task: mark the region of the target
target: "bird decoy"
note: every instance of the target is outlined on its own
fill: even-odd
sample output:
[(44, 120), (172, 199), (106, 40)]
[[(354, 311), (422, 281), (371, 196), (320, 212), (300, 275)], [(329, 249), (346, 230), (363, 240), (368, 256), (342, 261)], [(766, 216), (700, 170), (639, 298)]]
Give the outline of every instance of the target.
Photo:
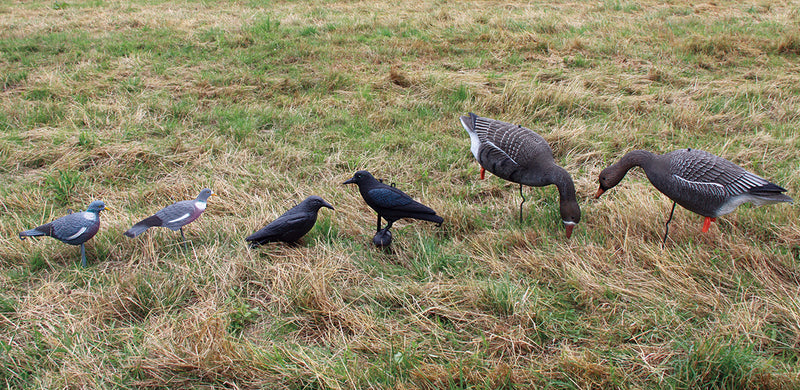
[(470, 112), (469, 115), (460, 117), (461, 124), (469, 134), (471, 143), (470, 150), (481, 167), (481, 179), (483, 179), (485, 169), (503, 179), (519, 184), (522, 198), (519, 215), (522, 222), (522, 209), (525, 199), (522, 189), (523, 185), (538, 187), (554, 184), (558, 188), (560, 203), (559, 211), (566, 231), (567, 239), (571, 236), (574, 227), (579, 223), (581, 215), (580, 208), (577, 202), (574, 183), (569, 173), (564, 169), (555, 163), (551, 147), (540, 135), (525, 127), (493, 119), (478, 116)]
[(619, 161), (604, 169), (599, 176), (599, 188), (594, 198), (599, 198), (604, 192), (618, 184), (630, 169), (637, 166), (641, 167), (654, 187), (673, 201), (672, 209), (666, 224), (662, 245), (666, 243), (670, 223), (673, 216), (676, 204), (705, 217), (702, 231), (707, 232), (711, 224), (717, 217), (730, 213), (743, 203), (750, 202), (758, 206), (781, 202), (792, 202), (792, 198), (784, 194), (785, 189), (723, 158), (701, 150), (688, 148), (674, 151), (660, 155), (644, 150), (633, 150), (624, 155)]
[(294, 243), (302, 237), (312, 229), (317, 219), (319, 209), (324, 207), (335, 210), (333, 206), (318, 196), (313, 195), (308, 197), (300, 203), (290, 209), (266, 226), (244, 239), (250, 243), (250, 247), (253, 248), (266, 243), (280, 241), (288, 243)]
[(391, 245), (392, 239), (392, 234), (388, 227), (380, 230), (374, 235), (373, 240), (373, 244), (377, 247), (382, 248), (386, 248)]
[(90, 239), (98, 232), (100, 223), (99, 218), (100, 212), (106, 209), (104, 201), (96, 200), (90, 203), (86, 211), (80, 212), (75, 212), (57, 219), (49, 223), (19, 233), (19, 237), (23, 240), (27, 237), (49, 236), (71, 245), (79, 245), (81, 253), (81, 263), (82, 267), (86, 267), (87, 262), (84, 243)]
[(387, 185), (374, 178), (372, 174), (364, 169), (356, 172), (352, 178), (342, 184), (357, 184), (363, 200), (378, 213), (378, 222), (376, 232), (381, 232), (381, 217), (388, 222), (384, 230), (388, 231), (394, 222), (402, 218), (410, 218), (438, 223), (439, 227), (444, 221), (442, 217), (437, 215), (434, 210), (414, 200), (408, 195), (393, 186)]
[(214, 195), (211, 189), (205, 188), (200, 193), (196, 199), (180, 201), (165, 207), (157, 212), (153, 215), (142, 220), (134, 225), (124, 233), (125, 236), (133, 238), (144, 232), (151, 227), (166, 227), (174, 231), (180, 231), (184, 246), (186, 249), (186, 240), (182, 227), (197, 219), (206, 209), (208, 197)]

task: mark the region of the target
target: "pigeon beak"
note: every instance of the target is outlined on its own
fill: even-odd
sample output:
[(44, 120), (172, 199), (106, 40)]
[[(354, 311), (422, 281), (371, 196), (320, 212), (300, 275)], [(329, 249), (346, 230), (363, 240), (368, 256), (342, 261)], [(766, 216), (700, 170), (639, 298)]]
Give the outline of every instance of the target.
[(596, 193), (594, 197), (596, 199), (598, 199), (605, 191), (601, 186)]
[(576, 224), (571, 222), (564, 222), (566, 233), (567, 238), (569, 239), (571, 236), (574, 228)]
[(344, 184), (342, 185), (346, 184), (350, 184), (355, 183), (355, 177), (354, 177), (350, 179), (349, 179), (341, 184)]

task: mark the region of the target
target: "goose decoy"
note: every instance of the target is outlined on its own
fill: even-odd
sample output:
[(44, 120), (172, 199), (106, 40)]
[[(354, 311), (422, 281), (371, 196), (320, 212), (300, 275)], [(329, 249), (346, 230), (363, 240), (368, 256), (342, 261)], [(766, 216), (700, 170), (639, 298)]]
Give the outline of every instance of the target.
[(676, 204), (705, 217), (702, 231), (707, 232), (711, 224), (717, 217), (730, 213), (743, 203), (750, 202), (758, 206), (781, 202), (792, 202), (792, 198), (782, 193), (787, 190), (746, 170), (726, 159), (704, 151), (689, 148), (672, 151), (661, 156), (644, 150), (636, 150), (628, 152), (619, 161), (604, 169), (599, 176), (599, 188), (594, 198), (599, 198), (604, 192), (618, 184), (630, 169), (637, 166), (641, 167), (654, 187), (673, 200), (673, 208), (667, 221), (662, 245), (666, 242), (670, 222), (673, 216)]
[(153, 215), (144, 219), (137, 223), (124, 233), (125, 236), (133, 238), (144, 232), (151, 227), (166, 227), (174, 231), (180, 231), (186, 249), (185, 236), (182, 227), (195, 220), (205, 211), (207, 204), (207, 199), (214, 194), (210, 189), (207, 188), (202, 190), (195, 200), (186, 200), (177, 202), (165, 207), (157, 212)]
[(250, 243), (250, 247), (253, 248), (266, 243), (280, 241), (293, 244), (312, 229), (317, 219), (319, 208), (324, 207), (335, 210), (333, 206), (318, 196), (310, 196), (261, 229), (244, 239)]
[(525, 200), (522, 190), (523, 185), (539, 187), (555, 184), (558, 190), (560, 201), (560, 215), (565, 226), (567, 238), (571, 236), (574, 227), (579, 223), (581, 214), (577, 201), (573, 180), (567, 171), (555, 163), (551, 147), (541, 136), (528, 128), (497, 120), (477, 116), (473, 113), (460, 117), (461, 124), (469, 134), (471, 143), (470, 150), (481, 167), (481, 180), (486, 170), (505, 180), (520, 184), (520, 194), (523, 200), (520, 206), (520, 222), (522, 218), (522, 206)]
[[(408, 195), (393, 186), (385, 184), (374, 178), (372, 174), (364, 169), (356, 172), (352, 178), (342, 184), (357, 184), (361, 195), (364, 200), (378, 215), (377, 232), (384, 230), (388, 231), (394, 222), (402, 218), (411, 218), (433, 222), (439, 225), (443, 224), (443, 218), (437, 215), (434, 210), (414, 200)], [(388, 223), (385, 229), (381, 228), (381, 218), (385, 219)]]
[(82, 267), (86, 267), (87, 262), (84, 243), (90, 239), (98, 232), (100, 223), (99, 218), (100, 212), (106, 209), (104, 202), (96, 200), (90, 203), (86, 211), (82, 212), (76, 212), (59, 218), (49, 223), (19, 233), (19, 237), (23, 240), (27, 237), (49, 236), (71, 245), (79, 245), (81, 252), (81, 263)]

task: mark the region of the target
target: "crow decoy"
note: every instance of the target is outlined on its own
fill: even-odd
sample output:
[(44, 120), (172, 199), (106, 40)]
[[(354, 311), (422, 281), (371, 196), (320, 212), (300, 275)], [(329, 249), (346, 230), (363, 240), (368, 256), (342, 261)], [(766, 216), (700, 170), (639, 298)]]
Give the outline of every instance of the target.
[(288, 243), (294, 243), (302, 237), (312, 229), (317, 219), (319, 208), (324, 207), (335, 210), (333, 206), (318, 196), (310, 196), (261, 229), (244, 239), (250, 243), (250, 247), (253, 248), (266, 243), (280, 241)]
[(434, 210), (420, 203), (415, 201), (409, 196), (400, 190), (394, 187), (383, 183), (376, 179), (367, 170), (361, 170), (356, 172), (352, 178), (342, 184), (349, 184), (353, 183), (358, 185), (361, 196), (368, 205), (378, 213), (378, 222), (376, 232), (382, 231), (380, 219), (385, 219), (388, 223), (384, 229), (388, 231), (394, 222), (402, 218), (410, 218), (429, 221), (441, 225), (443, 222), (443, 218), (437, 215)]
[(627, 153), (617, 162), (603, 170), (599, 176), (599, 188), (594, 198), (599, 198), (604, 192), (618, 184), (630, 169), (636, 166), (641, 167), (654, 187), (673, 200), (673, 206), (665, 227), (665, 233), (662, 244), (666, 243), (669, 226), (677, 203), (693, 212), (705, 217), (702, 231), (707, 232), (711, 224), (717, 217), (730, 213), (743, 203), (750, 202), (758, 206), (781, 202), (792, 202), (792, 198), (784, 194), (785, 189), (758, 176), (723, 158), (704, 151), (689, 148), (677, 150), (661, 155), (642, 150), (635, 150)]
[(185, 200), (174, 203), (158, 211), (153, 215), (144, 219), (133, 226), (123, 234), (132, 238), (142, 233), (151, 227), (166, 227), (174, 231), (180, 230), (183, 241), (186, 249), (185, 235), (181, 227), (195, 220), (205, 211), (207, 204), (207, 199), (214, 194), (210, 189), (207, 188), (202, 190), (195, 200)]
[(522, 206), (525, 200), (522, 190), (522, 185), (541, 187), (553, 184), (558, 188), (560, 203), (560, 215), (565, 226), (567, 238), (571, 236), (573, 229), (580, 222), (581, 212), (577, 202), (574, 183), (568, 172), (556, 164), (549, 144), (539, 135), (528, 128), (497, 120), (477, 116), (473, 113), (460, 117), (461, 124), (469, 134), (471, 142), (470, 150), (481, 167), (481, 179), (484, 179), (484, 169), (501, 178), (519, 184), (522, 201), (520, 205), (520, 222), (522, 218)]
[(86, 211), (82, 212), (76, 212), (59, 218), (49, 223), (19, 233), (19, 237), (23, 240), (27, 237), (45, 236), (49, 236), (71, 245), (80, 245), (81, 255), (81, 263), (82, 267), (86, 267), (87, 262), (84, 243), (90, 239), (98, 232), (100, 223), (99, 218), (100, 212), (106, 209), (104, 202), (96, 200), (90, 203)]

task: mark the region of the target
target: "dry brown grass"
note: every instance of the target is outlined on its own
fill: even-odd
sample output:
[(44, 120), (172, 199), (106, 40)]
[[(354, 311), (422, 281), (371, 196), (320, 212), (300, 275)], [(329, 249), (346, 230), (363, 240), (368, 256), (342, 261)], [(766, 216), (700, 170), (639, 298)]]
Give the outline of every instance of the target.
[[(637, 169), (600, 200), (593, 200), (598, 172), (629, 150), (639, 148), (662, 152), (689, 145), (719, 154), (782, 185), (794, 196), (800, 186), (800, 140), (795, 129), (799, 110), (795, 3), (587, 2), (546, 3), (440, 2), (363, 3), (306, 1), (268, 3), (0, 3), (0, 176), (0, 262), (0, 378), (9, 387), (407, 388), (684, 388), (703, 387), (797, 388), (800, 344), (800, 231), (796, 206), (742, 207), (700, 234), (701, 217), (677, 209), (666, 250), (660, 245), (670, 204)], [(519, 187), (491, 176), (482, 182), (457, 117), (469, 111), (525, 125), (545, 136), (559, 161), (573, 176), (584, 217), (572, 240), (564, 240), (554, 188), (526, 189), (525, 221), (518, 223)], [(341, 185), (354, 171), (366, 168), (437, 210), (447, 221), (440, 229), (424, 222), (398, 223), (392, 249), (383, 253), (370, 246), (375, 216), (352, 186)], [(101, 198), (114, 209), (103, 213), (101, 232), (86, 245), (91, 267), (77, 268), (78, 249), (48, 239), (19, 241), (17, 233), (87, 204)], [(242, 239), (310, 194), (321, 195), (337, 208), (321, 212), (317, 227), (298, 246), (270, 245), (250, 251)], [(205, 214), (185, 229), (190, 249), (183, 250), (178, 233), (156, 228), (133, 240), (121, 235), (132, 223), (174, 201), (193, 198), (203, 186), (216, 191)]]

